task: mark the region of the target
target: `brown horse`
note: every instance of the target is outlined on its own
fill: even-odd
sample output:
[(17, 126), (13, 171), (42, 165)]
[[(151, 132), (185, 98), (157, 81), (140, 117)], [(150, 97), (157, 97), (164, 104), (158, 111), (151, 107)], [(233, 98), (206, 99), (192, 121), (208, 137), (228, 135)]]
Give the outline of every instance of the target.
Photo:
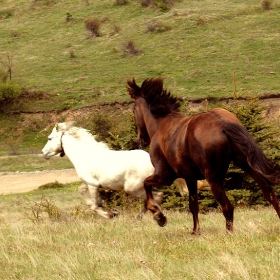
[(160, 186), (169, 185), (178, 177), (185, 179), (189, 190), (189, 207), (193, 217), (193, 233), (198, 234), (200, 230), (198, 216), (199, 209), (197, 191), (197, 180), (206, 179), (216, 200), (221, 206), (226, 222), (226, 230), (233, 231), (233, 216), (234, 208), (228, 199), (223, 186), (225, 176), (231, 161), (237, 166), (248, 172), (261, 188), (264, 197), (272, 204), (280, 219), (280, 209), (278, 200), (271, 186), (280, 182), (280, 176), (266, 157), (261, 149), (241, 124), (234, 114), (224, 109), (218, 108), (190, 116), (185, 116), (179, 113), (180, 100), (172, 95), (163, 88), (163, 78), (154, 78), (145, 80), (139, 88), (134, 79), (127, 81), (127, 89), (130, 95), (135, 101), (134, 111), (135, 121), (138, 128), (138, 140), (142, 146), (150, 146), (149, 154), (155, 169), (154, 174), (146, 178), (144, 182), (147, 198), (147, 207), (153, 214), (155, 220), (163, 227), (166, 223), (166, 218), (159, 206), (155, 203), (152, 193), (152, 186)]

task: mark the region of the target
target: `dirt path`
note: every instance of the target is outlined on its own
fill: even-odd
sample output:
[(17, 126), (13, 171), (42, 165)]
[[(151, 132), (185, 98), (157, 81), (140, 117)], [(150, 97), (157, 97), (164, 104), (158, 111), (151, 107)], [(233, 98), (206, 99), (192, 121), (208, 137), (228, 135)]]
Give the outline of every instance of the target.
[(13, 172), (0, 173), (0, 194), (21, 193), (30, 191), (38, 188), (39, 186), (56, 181), (60, 183), (69, 183), (79, 181), (79, 179), (74, 169), (68, 169), (64, 170), (52, 170), (37, 172), (21, 172), (11, 173)]

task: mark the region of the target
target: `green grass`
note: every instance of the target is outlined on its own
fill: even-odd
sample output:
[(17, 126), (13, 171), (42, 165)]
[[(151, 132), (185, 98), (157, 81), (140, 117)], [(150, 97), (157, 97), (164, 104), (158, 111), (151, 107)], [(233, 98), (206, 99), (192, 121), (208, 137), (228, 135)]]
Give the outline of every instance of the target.
[[(34, 91), (44, 93), (40, 98), (27, 97), (13, 105), (6, 111), (31, 112), (50, 112), (42, 117), (37, 114), (27, 115), (0, 115), (1, 149), (7, 155), (7, 146), (11, 148), (16, 144), (25, 153), (34, 146), (33, 150), (38, 151), (43, 141), (35, 136), (50, 124), (65, 117), (58, 113), (66, 109), (83, 108), (89, 105), (96, 105), (103, 114), (108, 114), (108, 107), (100, 107), (105, 102), (111, 104), (130, 100), (125, 88), (126, 80), (134, 76), (139, 84), (147, 77), (161, 76), (165, 77), (165, 86), (176, 95), (188, 98), (224, 97), (233, 91), (233, 71), (237, 71), (237, 87), (259, 94), (279, 93), (278, 72), (280, 68), (278, 44), (280, 4), (275, 0), (270, 11), (264, 11), (259, 0), (246, 1), (189, 1), (183, 0), (177, 1), (170, 11), (164, 12), (151, 7), (143, 8), (138, 1), (131, 0), (128, 5), (116, 5), (114, 0), (79, 1), (62, 1), (0, 0), (0, 60), (5, 62), (8, 54), (12, 57), (12, 80)], [(102, 21), (100, 30), (101, 36), (92, 39), (83, 22), (89, 18), (97, 18)], [(141, 51), (137, 56), (124, 56), (123, 46), (128, 40), (133, 40), (136, 48)], [(167, 27), (164, 32), (148, 32), (148, 24), (155, 20)], [(71, 20), (67, 22), (67, 13), (71, 15)], [(121, 120), (122, 116), (121, 111), (116, 116)], [(119, 106), (112, 105), (117, 113)], [(115, 26), (120, 30), (117, 34)], [(6, 70), (1, 63), (0, 68)], [(125, 104), (124, 109), (129, 109)]]
[(73, 165), (67, 157), (62, 158), (58, 156), (51, 159), (47, 161), (42, 155), (34, 154), (36, 155), (29, 154), (25, 154), (27, 155), (2, 157), (0, 164), (0, 172), (18, 172), (16, 171), (24, 172), (28, 172), (48, 170), (53, 170), (73, 168)]
[[(0, 253), (0, 273), (1, 279), (100, 279), (183, 279), (263, 279), (274, 280), (280, 278), (279, 265), (280, 250), (279, 241), (280, 232), (279, 221), (272, 208), (245, 209), (237, 208), (235, 218), (235, 230), (233, 234), (226, 233), (224, 219), (220, 211), (200, 215), (202, 234), (198, 237), (191, 236), (192, 220), (190, 213), (167, 212), (168, 224), (163, 228), (158, 227), (149, 213), (140, 221), (134, 220), (134, 216), (139, 209), (132, 209), (128, 211), (122, 211), (120, 216), (111, 220), (107, 220), (94, 214), (86, 217), (82, 215), (74, 216), (69, 214), (75, 212), (78, 207), (82, 207), (83, 201), (77, 189), (79, 184), (68, 184), (64, 188), (53, 190), (37, 190), (26, 194), (0, 196), (0, 238), (1, 242)], [(26, 201), (38, 201), (42, 200), (42, 194), (48, 198), (54, 197), (57, 207), (72, 217), (51, 222), (47, 217), (40, 223), (33, 224), (25, 214), (28, 210), (28, 205)]]
[[(82, 1), (55, 1), (50, 5), (43, 5), (44, 1), (36, 1), (32, 6), (30, 1), (8, 1), (2, 0), (1, 10), (14, 10), (13, 16), (0, 20), (0, 39), (1, 53), (5, 58), (5, 51), (13, 54), (15, 66), (14, 79), (48, 92), (74, 97), (78, 96), (79, 104), (83, 106), (83, 97), (90, 96), (103, 101), (128, 100), (124, 85), (126, 79), (135, 76), (140, 83), (146, 77), (162, 75), (166, 78), (166, 84), (174, 93), (188, 97), (211, 96), (220, 96), (232, 90), (232, 73), (236, 69), (239, 83), (243, 87), (258, 93), (279, 92), (277, 75), (269, 74), (278, 72), (279, 66), (277, 46), (278, 42), (279, 16), (280, 8), (276, 0), (270, 11), (263, 11), (259, 0), (247, 2), (241, 1), (224, 2), (216, 1), (181, 1), (175, 4), (171, 10), (164, 13), (152, 8), (144, 8), (136, 1), (130, 1), (129, 5), (122, 6), (114, 5), (114, 1), (95, 1), (87, 5)], [(101, 36), (93, 39), (89, 35), (84, 26), (84, 20), (88, 18), (108, 19), (101, 25)], [(122, 45), (129, 39), (134, 39), (136, 46), (143, 51), (137, 56), (122, 58)], [(160, 20), (171, 28), (167, 32), (153, 33), (147, 31), (147, 24), (153, 20)], [(120, 26), (120, 34), (114, 34), (114, 25)], [(66, 13), (72, 14), (72, 21), (66, 22)], [(69, 51), (74, 51), (75, 57), (70, 59)], [(199, 20), (203, 21), (204, 25), (198, 25)]]

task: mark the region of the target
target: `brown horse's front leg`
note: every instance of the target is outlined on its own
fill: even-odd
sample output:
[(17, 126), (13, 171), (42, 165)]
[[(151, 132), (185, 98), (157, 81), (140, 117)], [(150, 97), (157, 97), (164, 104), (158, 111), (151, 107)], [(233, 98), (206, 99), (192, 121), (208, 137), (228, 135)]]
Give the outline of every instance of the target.
[(153, 176), (153, 175), (145, 179), (144, 183), (144, 187), (146, 192), (146, 208), (152, 212), (154, 218), (157, 222), (159, 226), (163, 227), (166, 225), (167, 221), (167, 220), (165, 216), (162, 212), (161, 208), (156, 202), (154, 199), (152, 191), (152, 186), (158, 185), (156, 186), (164, 185), (160, 183), (162, 182), (158, 176)]

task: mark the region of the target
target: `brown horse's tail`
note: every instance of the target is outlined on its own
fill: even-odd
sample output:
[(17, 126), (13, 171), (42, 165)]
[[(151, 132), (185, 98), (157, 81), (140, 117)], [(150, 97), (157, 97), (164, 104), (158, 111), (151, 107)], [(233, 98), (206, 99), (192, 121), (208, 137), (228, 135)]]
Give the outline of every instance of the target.
[(234, 123), (228, 123), (223, 127), (223, 131), (232, 142), (232, 143), (242, 154), (246, 156), (249, 166), (256, 172), (260, 174), (268, 181), (272, 184), (276, 184), (280, 183), (280, 176), (279, 172), (275, 170), (275, 168), (265, 155), (262, 150), (255, 141), (250, 135), (244, 127), (238, 124)]

